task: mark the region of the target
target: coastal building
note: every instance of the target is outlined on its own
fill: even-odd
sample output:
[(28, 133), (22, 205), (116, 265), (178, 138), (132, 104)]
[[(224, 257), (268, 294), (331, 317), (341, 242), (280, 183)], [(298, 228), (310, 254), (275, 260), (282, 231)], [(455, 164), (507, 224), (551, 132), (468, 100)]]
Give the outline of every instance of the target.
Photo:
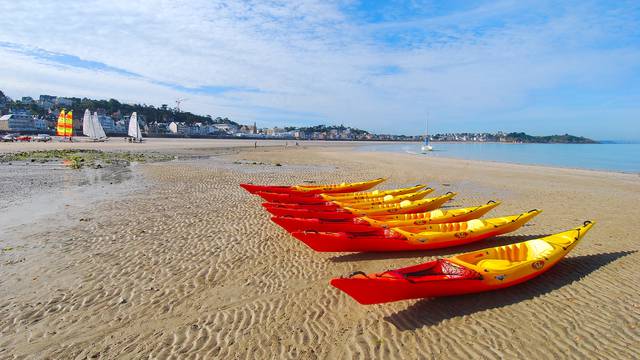
[(34, 126), (37, 131), (48, 131), (49, 129), (49, 127), (45, 119), (39, 118), (35, 118), (34, 121)]
[(34, 99), (32, 97), (26, 96), (21, 98), (21, 103), (26, 104), (30, 104), (34, 103)]
[(181, 122), (171, 122), (168, 126), (169, 132), (173, 134), (184, 134), (185, 132), (186, 127), (185, 123)]
[(116, 128), (115, 123), (112, 117), (104, 114), (98, 114), (98, 119), (106, 134), (112, 133), (110, 134), (117, 133), (121, 133), (118, 131), (116, 131)]
[(11, 131), (34, 131), (36, 130), (33, 117), (31, 115), (27, 110), (16, 110), (9, 114), (0, 117), (0, 130)]
[(238, 128), (238, 132), (239, 134), (248, 135), (252, 135), (257, 133), (257, 132), (255, 128), (255, 124), (252, 126), (246, 125), (242, 125)]
[(217, 123), (212, 126), (215, 127), (217, 131), (223, 133), (230, 134), (234, 133), (238, 131), (238, 127), (233, 124), (225, 123)]
[(307, 138), (307, 134), (303, 131), (299, 130), (293, 132), (293, 137), (297, 139), (305, 139)]
[(73, 100), (71, 99), (60, 97), (56, 97), (55, 100), (55, 105), (63, 107), (68, 107), (73, 105)]
[(56, 97), (55, 96), (45, 95), (40, 95), (37, 104), (41, 107), (46, 110), (50, 110), (55, 104)]
[(282, 134), (286, 133), (285, 129), (276, 127), (272, 128), (268, 128), (266, 131), (266, 135), (269, 136), (282, 136)]
[(167, 123), (153, 122), (148, 124), (149, 132), (149, 134), (160, 135), (170, 133)]
[(126, 122), (122, 120), (120, 120), (116, 122), (115, 121), (113, 133), (120, 134), (126, 134), (128, 129), (128, 123), (124, 123)]

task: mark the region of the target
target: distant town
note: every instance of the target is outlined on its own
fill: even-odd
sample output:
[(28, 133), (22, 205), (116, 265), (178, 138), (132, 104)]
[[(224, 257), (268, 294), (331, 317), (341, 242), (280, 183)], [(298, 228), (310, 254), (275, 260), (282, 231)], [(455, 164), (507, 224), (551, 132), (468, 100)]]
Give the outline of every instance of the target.
[[(138, 121), (143, 134), (148, 137), (235, 138), (264, 139), (319, 140), (402, 141), (424, 141), (425, 135), (374, 134), (367, 131), (342, 125), (337, 126), (319, 125), (311, 127), (283, 127), (259, 128), (255, 122), (248, 124), (241, 124), (227, 118), (198, 115), (180, 110), (180, 99), (174, 108), (165, 103), (158, 107), (144, 104), (125, 104), (114, 99), (106, 100), (40, 95), (37, 99), (30, 97), (23, 97), (19, 100), (10, 99), (0, 90), (0, 132), (39, 133), (53, 134), (59, 110), (73, 110), (74, 126), (74, 134), (81, 134), (82, 118), (85, 108), (98, 113), (98, 120), (108, 136), (126, 136), (129, 118), (133, 112), (137, 112)], [(522, 133), (498, 133), (451, 133), (430, 135), (428, 140), (436, 142), (495, 142), (518, 143), (597, 143), (593, 140), (571, 135), (533, 136)]]

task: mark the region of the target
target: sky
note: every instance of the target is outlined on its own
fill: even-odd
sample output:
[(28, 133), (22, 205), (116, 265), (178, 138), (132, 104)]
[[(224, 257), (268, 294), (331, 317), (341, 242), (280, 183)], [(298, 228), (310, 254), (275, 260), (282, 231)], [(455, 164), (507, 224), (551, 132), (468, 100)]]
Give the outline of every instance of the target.
[(135, 1), (67, 1), (0, 0), (0, 89), (13, 98), (46, 94), (119, 100), (125, 102), (175, 106), (176, 99), (185, 99), (180, 108), (194, 113), (225, 117), (244, 124), (257, 123), (259, 127), (342, 124), (379, 133), (416, 134), (425, 132), (425, 121), (428, 117), (430, 132), (524, 131), (536, 135), (569, 133), (598, 139), (640, 140), (640, 1), (547, 1), (543, 0), (355, 1), (308, 0), (288, 1), (147, 0)]

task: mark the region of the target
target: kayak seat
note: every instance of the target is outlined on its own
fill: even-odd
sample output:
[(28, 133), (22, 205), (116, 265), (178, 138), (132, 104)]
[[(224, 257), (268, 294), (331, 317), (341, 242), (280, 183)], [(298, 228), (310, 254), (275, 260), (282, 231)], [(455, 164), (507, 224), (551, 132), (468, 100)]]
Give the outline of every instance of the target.
[(397, 276), (401, 276), (408, 280), (415, 282), (440, 280), (457, 279), (480, 279), (481, 275), (477, 272), (473, 270), (451, 262), (445, 259), (440, 259), (420, 266), (412, 267), (410, 272), (401, 273), (395, 272)]
[(467, 227), (467, 228), (469, 231), (473, 231), (473, 230), (485, 227), (485, 223), (482, 220), (478, 219), (474, 219), (467, 222), (466, 221)]
[(530, 255), (529, 253), (530, 258), (546, 257), (547, 256), (554, 252), (554, 247), (547, 242), (539, 239), (527, 241), (524, 245), (529, 249)]

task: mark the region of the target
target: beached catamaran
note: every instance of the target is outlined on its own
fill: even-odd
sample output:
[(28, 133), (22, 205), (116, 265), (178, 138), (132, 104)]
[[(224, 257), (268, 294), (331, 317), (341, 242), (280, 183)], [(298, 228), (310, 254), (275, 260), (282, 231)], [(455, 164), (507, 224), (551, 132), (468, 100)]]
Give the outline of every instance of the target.
[(83, 134), (88, 137), (95, 141), (106, 141), (107, 139), (106, 135), (98, 119), (97, 111), (92, 115), (90, 111), (86, 109), (84, 114), (83, 121)]
[(73, 118), (72, 111), (67, 112), (63, 109), (59, 114), (57, 123), (56, 128), (56, 135), (64, 138), (68, 137), (70, 141), (72, 136), (73, 130)]
[(142, 137), (139, 125), (137, 119), (137, 113), (133, 112), (130, 118), (128, 130), (128, 135), (133, 138), (133, 141), (142, 142)]

